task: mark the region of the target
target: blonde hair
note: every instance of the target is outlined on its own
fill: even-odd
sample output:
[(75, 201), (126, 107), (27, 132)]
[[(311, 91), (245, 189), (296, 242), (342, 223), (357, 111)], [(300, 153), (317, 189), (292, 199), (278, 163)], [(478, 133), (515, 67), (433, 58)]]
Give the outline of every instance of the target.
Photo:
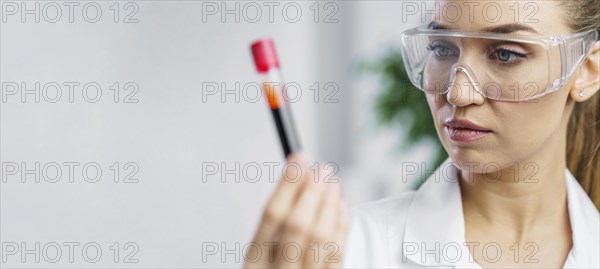
[[(571, 117), (569, 121), (567, 135), (567, 165), (569, 169), (595, 204), (596, 208), (600, 210), (600, 96), (598, 92), (587, 101), (576, 103)], [(566, 0), (562, 0), (562, 5), (567, 9), (569, 26), (576, 32), (585, 31), (594, 29), (600, 31), (600, 0), (586, 0), (580, 1)]]

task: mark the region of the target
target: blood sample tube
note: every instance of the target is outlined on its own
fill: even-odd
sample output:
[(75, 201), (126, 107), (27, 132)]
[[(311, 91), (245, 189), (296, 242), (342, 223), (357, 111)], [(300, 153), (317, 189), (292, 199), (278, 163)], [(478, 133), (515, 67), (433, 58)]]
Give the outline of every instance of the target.
[(261, 39), (251, 44), (251, 49), (257, 71), (262, 77), (262, 87), (272, 113), (286, 159), (291, 153), (299, 151), (301, 148), (300, 141), (296, 131), (294, 122), (290, 106), (286, 100), (285, 85), (281, 73), (279, 60), (272, 39)]

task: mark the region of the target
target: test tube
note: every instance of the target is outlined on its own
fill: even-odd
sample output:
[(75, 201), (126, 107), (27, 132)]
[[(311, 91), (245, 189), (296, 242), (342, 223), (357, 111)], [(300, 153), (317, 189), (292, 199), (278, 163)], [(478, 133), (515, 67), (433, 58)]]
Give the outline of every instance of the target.
[(301, 147), (299, 138), (296, 131), (291, 109), (286, 97), (285, 84), (281, 73), (279, 60), (275, 48), (274, 43), (272, 39), (261, 39), (251, 44), (251, 49), (257, 71), (262, 76), (262, 87), (274, 119), (284, 154), (286, 158), (292, 153), (300, 151)]

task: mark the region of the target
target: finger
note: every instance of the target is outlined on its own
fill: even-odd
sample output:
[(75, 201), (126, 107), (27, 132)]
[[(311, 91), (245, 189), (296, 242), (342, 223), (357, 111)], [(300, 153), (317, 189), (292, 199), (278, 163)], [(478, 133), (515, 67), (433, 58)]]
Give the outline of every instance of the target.
[(325, 197), (323, 205), (311, 232), (312, 236), (310, 243), (309, 251), (307, 251), (304, 260), (304, 266), (307, 268), (321, 268), (325, 267), (324, 262), (332, 254), (336, 244), (334, 235), (335, 235), (340, 215), (340, 188), (339, 183), (327, 183), (328, 192)]
[(336, 232), (334, 237), (334, 241), (336, 242), (337, 251), (330, 257), (332, 258), (325, 261), (326, 268), (343, 268), (343, 262), (346, 243), (348, 238), (348, 234), (350, 225), (349, 208), (345, 201), (341, 200), (339, 204), (340, 206), (339, 210), (340, 212), (336, 227)]
[[(277, 235), (281, 231), (284, 221), (288, 216), (295, 202), (298, 198), (303, 184), (308, 164), (307, 158), (301, 153), (296, 153), (291, 155), (288, 159), (281, 178), (276, 188), (274, 193), (269, 200), (262, 216), (261, 222), (255, 235), (253, 242), (257, 247), (253, 247), (248, 249), (247, 257), (256, 257), (262, 254), (264, 258), (260, 261), (267, 261), (273, 257), (273, 253), (269, 252), (274, 249), (268, 245), (278, 241)], [(264, 267), (263, 263), (256, 263), (255, 266)]]
[(269, 200), (263, 214), (261, 226), (256, 239), (259, 241), (272, 240), (276, 239), (275, 235), (278, 229), (282, 226), (283, 222), (289, 214), (300, 194), (308, 165), (306, 158), (302, 153), (295, 153), (289, 157), (283, 171), (282, 176), (277, 186), (275, 191)]
[(305, 184), (298, 201), (291, 213), (284, 226), (281, 239), (281, 252), (276, 254), (282, 268), (292, 268), (302, 266), (303, 261), (302, 257), (308, 250), (308, 242), (310, 235), (311, 228), (315, 221), (322, 205), (323, 195), (326, 191), (326, 185), (322, 179), (324, 172), (320, 166), (318, 169), (310, 171), (318, 173), (308, 173)]

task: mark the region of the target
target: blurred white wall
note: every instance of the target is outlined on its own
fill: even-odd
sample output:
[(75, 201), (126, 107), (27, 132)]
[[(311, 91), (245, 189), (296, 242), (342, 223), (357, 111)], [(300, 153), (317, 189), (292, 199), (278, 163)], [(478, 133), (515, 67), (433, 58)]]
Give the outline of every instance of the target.
[[(2, 163), (2, 180), (0, 187), (0, 236), (2, 244), (2, 267), (115, 267), (171, 268), (184, 267), (237, 267), (241, 257), (235, 243), (243, 245), (250, 240), (279, 173), (283, 160), (275, 128), (265, 101), (252, 102), (253, 96), (236, 90), (235, 85), (250, 86), (257, 80), (248, 45), (257, 38), (273, 37), (278, 48), (285, 80), (302, 86), (302, 97), (292, 105), (304, 148), (318, 161), (338, 163), (345, 196), (351, 204), (379, 198), (408, 189), (412, 184), (397, 181), (401, 160), (425, 161), (431, 152), (427, 146), (405, 154), (398, 154), (397, 143), (402, 130), (375, 128), (372, 102), (377, 92), (377, 80), (356, 75), (351, 67), (359, 61), (381, 56), (403, 30), (417, 24), (418, 17), (403, 23), (401, 2), (381, 1), (317, 2), (278, 2), (270, 19), (264, 2), (139, 1), (135, 2), (16, 2), (2, 1), (2, 21), (0, 29), (0, 78), (3, 98), (0, 104), (0, 159)], [(220, 255), (206, 255), (206, 245), (216, 245), (229, 250), (223, 259)], [(340, 100), (336, 103), (323, 102), (332, 89), (323, 89), (329, 81), (340, 88), (329, 100)], [(103, 95), (97, 98), (93, 86), (83, 93), (84, 85), (100, 85)], [(224, 15), (222, 7), (235, 10), (242, 13), (237, 23), (235, 13)], [(281, 12), (286, 3), (293, 3), (286, 18)], [(256, 5), (264, 12), (254, 24)], [(73, 261), (69, 261), (68, 244), (74, 245)], [(90, 183), (96, 176), (98, 166), (102, 174), (96, 183)], [(298, 6), (303, 14), (296, 19), (293, 11)], [(57, 98), (55, 84), (62, 88), (62, 97)], [(319, 84), (318, 99), (310, 87)], [(211, 85), (219, 85), (218, 92), (213, 95)], [(35, 82), (41, 85), (36, 101)], [(275, 166), (275, 174), (269, 176), (269, 166)], [(94, 254), (97, 247), (103, 250), (100, 257)], [(76, 85), (70, 97), (68, 85)], [(261, 176), (254, 178), (257, 166)], [(56, 245), (63, 253), (57, 256)], [(56, 6), (62, 11), (57, 18)], [(222, 101), (222, 92), (229, 90)]]

